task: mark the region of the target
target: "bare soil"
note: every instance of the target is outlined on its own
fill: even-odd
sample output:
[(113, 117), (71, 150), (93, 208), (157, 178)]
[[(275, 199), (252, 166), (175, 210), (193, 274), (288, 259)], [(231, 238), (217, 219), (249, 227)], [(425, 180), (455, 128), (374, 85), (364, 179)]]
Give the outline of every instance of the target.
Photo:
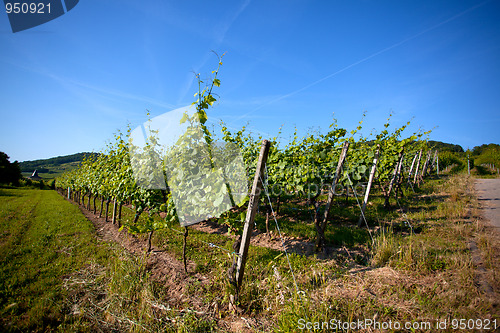
[[(357, 255), (364, 255), (363, 249), (359, 248), (350, 248), (349, 251), (346, 247), (338, 248), (325, 246), (322, 252), (319, 253), (315, 252), (315, 243), (309, 239), (289, 236), (282, 234), (280, 238), (279, 232), (271, 231), (268, 233), (264, 233), (257, 230), (253, 230), (250, 242), (252, 246), (256, 246), (263, 247), (283, 252), (286, 248), (287, 253), (294, 253), (299, 255), (310, 256), (315, 255), (317, 259), (326, 260), (336, 259), (340, 256), (353, 258)], [(207, 233), (216, 234), (224, 234), (236, 240), (236, 236), (228, 234), (228, 227), (211, 221), (204, 221), (191, 226), (191, 228)]]
[[(500, 271), (500, 179), (477, 179), (475, 183), (476, 196), (480, 205), (478, 224), (479, 234), (467, 244), (471, 253), (473, 263), (476, 267), (475, 281), (478, 288), (484, 292), (493, 301), (493, 305), (498, 309), (500, 306), (500, 278), (496, 272)], [(488, 244), (483, 246), (482, 250), (477, 246), (481, 241), (485, 242), (485, 238)], [(484, 247), (487, 247), (489, 253), (485, 253)]]
[(497, 228), (497, 231), (499, 231), (500, 225), (500, 179), (477, 179), (475, 183), (475, 188), (477, 193), (478, 199), (481, 204), (482, 214), (484, 218), (488, 220), (492, 227)]

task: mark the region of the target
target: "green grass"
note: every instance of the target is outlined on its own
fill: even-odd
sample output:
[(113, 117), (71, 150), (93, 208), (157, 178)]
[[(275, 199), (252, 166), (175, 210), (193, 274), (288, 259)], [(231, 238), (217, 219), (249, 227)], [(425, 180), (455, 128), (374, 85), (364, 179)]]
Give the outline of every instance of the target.
[[(94, 227), (83, 215), (76, 206), (66, 201), (54, 191), (30, 189), (18, 189), (0, 188), (0, 317), (0, 331), (11, 332), (25, 331), (36, 332), (59, 331), (63, 332), (128, 331), (195, 331), (200, 327), (209, 328), (215, 324), (202, 318), (198, 321), (168, 308), (159, 314), (156, 308), (157, 304), (168, 304), (168, 296), (164, 290), (151, 282), (145, 266), (145, 257), (132, 257), (119, 245), (101, 241), (95, 234)], [(175, 318), (173, 322), (161, 322), (167, 318)]]
[(0, 189), (0, 229), (2, 233), (0, 249), (0, 311), (2, 319), (1, 324), (5, 330), (40, 330), (57, 327), (62, 321), (67, 294), (63, 287), (64, 277), (80, 269), (90, 260), (103, 261), (107, 256), (107, 248), (98, 245), (92, 231), (93, 227), (79, 212), (77, 208), (61, 199), (55, 192), (36, 190)]
[[(330, 246), (348, 249), (363, 248), (363, 259), (351, 254), (338, 254), (328, 260), (292, 254), (289, 258), (300, 294), (296, 294), (295, 283), (285, 255), (279, 251), (251, 246), (239, 301), (243, 314), (234, 315), (228, 307), (229, 295), (232, 291), (227, 278), (227, 272), (233, 261), (232, 248), (233, 240), (226, 235), (208, 234), (190, 229), (187, 256), (196, 266), (194, 272), (181, 282), (185, 287), (186, 303), (170, 307), (169, 285), (151, 280), (144, 255), (132, 257), (118, 246), (97, 240), (91, 225), (74, 206), (52, 191), (0, 189), (1, 258), (0, 279), (0, 329), (14, 331), (95, 331), (171, 331), (184, 332), (225, 331), (232, 321), (241, 321), (240, 317), (253, 318), (252, 327), (258, 331), (297, 332), (299, 319), (323, 322), (333, 318), (346, 321), (376, 317), (378, 321), (404, 321), (451, 318), (499, 318), (490, 301), (474, 285), (474, 271), (467, 245), (469, 239), (477, 236), (479, 248), (490, 249), (488, 236), (477, 228), (475, 211), (477, 204), (472, 191), (472, 179), (462, 175), (429, 179), (414, 192), (408, 191), (400, 203), (406, 214), (402, 216), (398, 206), (393, 200), (391, 209), (383, 209), (383, 198), (375, 191), (366, 213), (375, 239), (373, 246), (367, 230), (355, 227), (359, 211), (353, 198), (337, 200), (326, 235)], [(279, 217), (280, 226), (284, 234), (311, 238), (315, 236), (308, 210), (300, 209), (300, 202), (283, 204)], [(182, 228), (174, 226), (154, 233), (152, 244), (182, 260)], [(204, 308), (203, 315), (193, 311), (192, 299), (200, 300)], [(257, 219), (257, 229), (265, 230), (265, 215), (261, 212)], [(133, 219), (133, 210), (124, 207), (122, 220)], [(159, 310), (154, 304), (165, 306), (168, 310)], [(209, 246), (210, 242), (226, 250)], [(206, 277), (203, 283), (196, 274)]]
[(478, 178), (485, 179), (492, 179), (497, 178), (500, 176), (497, 170), (493, 170), (481, 165), (477, 165), (471, 170), (471, 174)]

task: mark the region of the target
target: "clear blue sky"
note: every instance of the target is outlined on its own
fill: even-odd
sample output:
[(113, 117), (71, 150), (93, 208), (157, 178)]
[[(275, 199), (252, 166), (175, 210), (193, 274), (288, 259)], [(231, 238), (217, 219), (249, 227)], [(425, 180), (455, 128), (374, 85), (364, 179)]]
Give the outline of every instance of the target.
[(286, 138), (297, 125), (302, 135), (310, 128), (328, 129), (333, 112), (341, 127), (353, 129), (365, 110), (367, 114), (363, 132), (366, 136), (373, 128), (380, 129), (390, 112), (394, 112), (393, 125), (398, 126), (413, 118), (412, 128), (435, 129), (429, 138), (471, 148), (484, 143), (500, 143), (500, 1), (265, 1), (142, 1), (109, 0), (105, 1), (82, 1), (70, 12), (42, 26), (12, 34), (6, 13), (0, 13), (0, 148), (14, 160), (24, 161), (88, 151), (99, 151), (118, 129), (124, 130), (129, 122), (135, 127), (146, 120), (146, 108), (155, 116), (191, 103), (197, 89), (193, 71), (208, 75), (218, 62), (210, 51), (226, 52), (221, 72), (220, 103), (209, 113), (237, 129), (249, 121), (251, 129), (274, 137), (282, 124)]

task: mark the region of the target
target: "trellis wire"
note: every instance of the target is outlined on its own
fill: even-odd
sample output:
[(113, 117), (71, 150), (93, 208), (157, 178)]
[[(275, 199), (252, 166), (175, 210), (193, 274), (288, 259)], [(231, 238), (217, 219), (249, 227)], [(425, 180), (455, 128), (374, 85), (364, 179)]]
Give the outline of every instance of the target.
[(404, 213), (403, 209), (396, 195), (396, 200), (401, 211), (402, 211), (402, 215), (406, 221), (406, 223), (410, 226), (411, 234), (414, 234), (413, 227), (411, 223), (410, 223), (406, 213)]
[(349, 185), (351, 188), (355, 196), (358, 207), (360, 210), (361, 214), (366, 226), (373, 244), (374, 243), (374, 239), (370, 230), (366, 219), (358, 198), (357, 193), (353, 187), (352, 185), (353, 183), (350, 178), (349, 173), (347, 173), (348, 181), (349, 181)]
[[(240, 254), (234, 251), (226, 250), (228, 249), (219, 246), (215, 244), (210, 242), (206, 242), (198, 239), (198, 241), (207, 245), (210, 247), (215, 248), (217, 248), (228, 253), (228, 254), (233, 255), (240, 256)], [(180, 234), (182, 234), (184, 233), (180, 231), (173, 228), (169, 226), (169, 229), (176, 232)]]
[(261, 176), (260, 179), (263, 185), (265, 193), (270, 205), (271, 213), (275, 222), (277, 230), (281, 240), (282, 246), (284, 250), (291, 273), (294, 283), (296, 289), (296, 293), (302, 301), (302, 299), (300, 295), (294, 272), (291, 263), (289, 259), (289, 255), (285, 245), (279, 225), (276, 218), (270, 197), (268, 191), (268, 184), (267, 163), (265, 166), (265, 177), (266, 181), (264, 182)]

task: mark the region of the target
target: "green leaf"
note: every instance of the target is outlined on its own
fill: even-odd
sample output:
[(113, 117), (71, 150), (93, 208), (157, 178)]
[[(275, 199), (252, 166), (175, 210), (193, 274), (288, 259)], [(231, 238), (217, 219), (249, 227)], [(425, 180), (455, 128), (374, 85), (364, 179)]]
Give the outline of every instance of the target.
[(201, 124), (206, 124), (204, 123), (208, 120), (206, 112), (204, 110), (200, 110), (199, 112), (198, 110), (198, 114), (199, 120)]
[(181, 117), (180, 124), (181, 124), (185, 123), (189, 118), (188, 114), (186, 113), (185, 112), (182, 118)]
[(214, 95), (209, 94), (209, 95), (205, 97), (205, 102), (211, 106), (213, 105), (213, 103), (217, 100), (212, 96)]
[(221, 202), (222, 203), (224, 197), (225, 196), (221, 195), (215, 199), (214, 202), (214, 206), (216, 207), (220, 206)]

